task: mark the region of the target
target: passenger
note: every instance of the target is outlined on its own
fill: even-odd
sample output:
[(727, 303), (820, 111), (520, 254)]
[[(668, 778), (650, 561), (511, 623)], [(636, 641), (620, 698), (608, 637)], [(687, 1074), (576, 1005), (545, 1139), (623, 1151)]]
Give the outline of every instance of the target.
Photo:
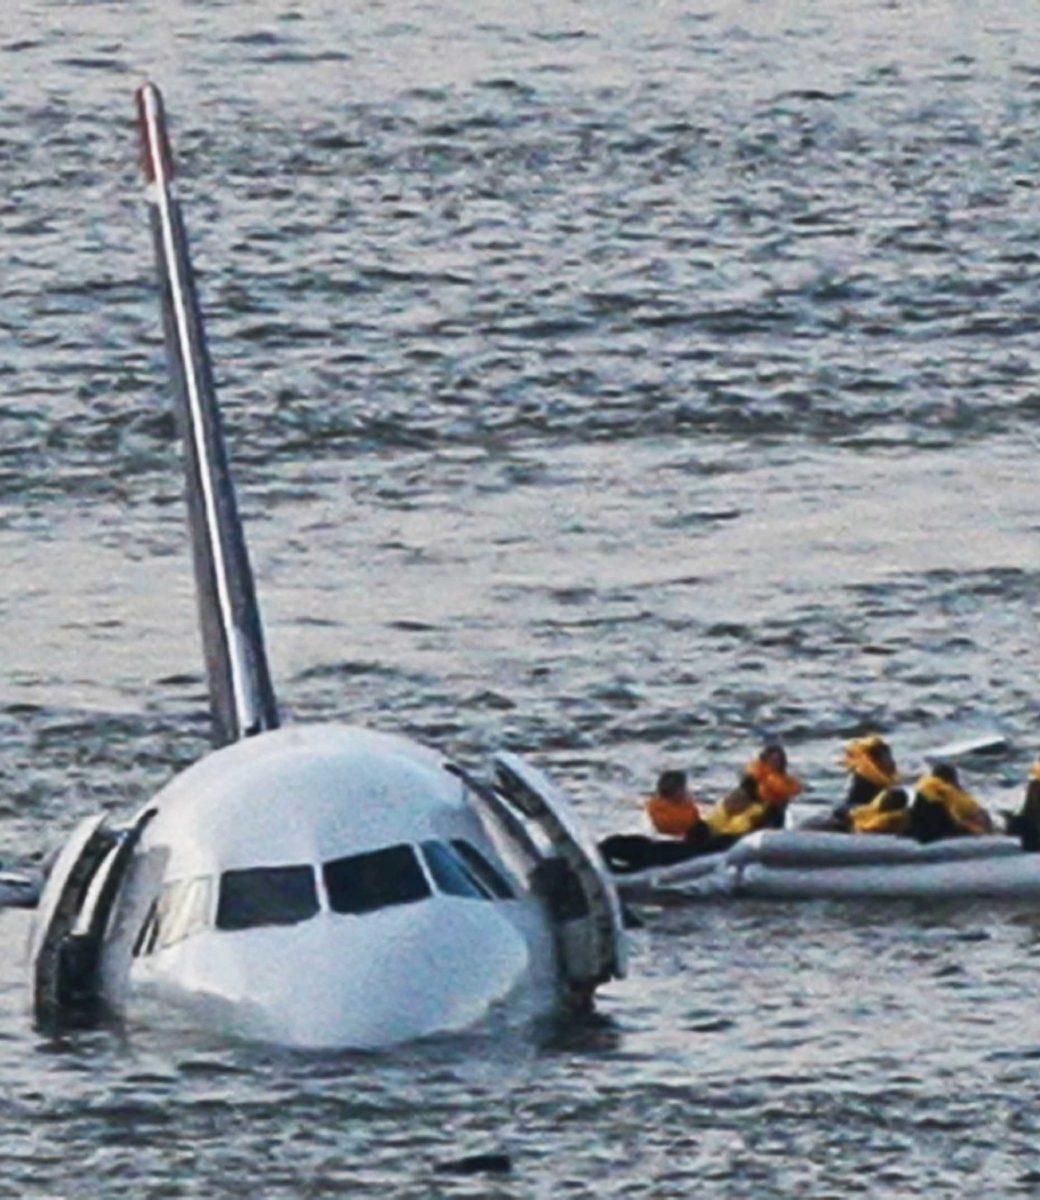
[(670, 865), (708, 851), (712, 833), (701, 817), (698, 805), (689, 791), (685, 771), (669, 770), (659, 776), (655, 793), (645, 802), (645, 811), (656, 832), (664, 834), (666, 838), (653, 838), (642, 835), (621, 834), (608, 836), (599, 843), (599, 850), (608, 867), (617, 874)]
[(1022, 806), (1018, 813), (1005, 813), (1006, 826), (1008, 833), (1019, 838), (1023, 849), (1028, 852), (1040, 852), (1040, 761), (1031, 769)]
[(770, 809), (760, 798), (757, 780), (749, 773), (744, 773), (736, 788), (705, 814), (705, 822), (716, 839), (728, 845), (747, 834), (765, 826), (770, 816)]
[(955, 768), (949, 764), (939, 764), (916, 784), (914, 799), (910, 809), (907, 830), (910, 836), (923, 843), (959, 836), (977, 836), (992, 833), (994, 829), (991, 817), (978, 801), (962, 788)]
[(772, 743), (765, 746), (758, 756), (747, 766), (747, 772), (755, 779), (759, 798), (766, 806), (768, 810), (764, 823), (765, 827), (780, 828), (784, 826), (787, 808), (791, 800), (804, 790), (803, 783), (788, 773), (788, 759), (784, 749), (779, 743)]
[(908, 833), (910, 812), (907, 792), (901, 786), (882, 789), (869, 803), (852, 808), (848, 813), (849, 831), (858, 834), (875, 834), (904, 835)]
[(782, 745), (768, 744), (748, 766), (736, 789), (702, 818), (697, 803), (689, 793), (685, 772), (668, 770), (659, 777), (656, 791), (645, 804), (646, 812), (656, 832), (682, 841), (657, 839), (636, 835), (612, 835), (599, 843), (600, 852), (611, 870), (621, 873), (669, 865), (700, 855), (720, 851), (730, 846), (739, 838), (757, 829), (782, 827), (787, 805), (802, 789), (801, 783), (787, 773), (787, 757)]
[(761, 828), (783, 828), (787, 807), (791, 800), (803, 790), (801, 782), (789, 774), (787, 756), (782, 746), (776, 743), (767, 744), (747, 767), (736, 789), (708, 813), (705, 820), (716, 837), (729, 837), (735, 839)]
[[(843, 762), (850, 775), (849, 787), (844, 801), (832, 810), (833, 828), (848, 830), (853, 828), (851, 816), (853, 810), (865, 807), (878, 800), (881, 793), (893, 788), (900, 780), (892, 751), (885, 739), (875, 733), (846, 743)], [(861, 820), (868, 819), (867, 814), (861, 814)], [(898, 807), (898, 798), (894, 803)]]
[(702, 822), (698, 806), (688, 789), (686, 772), (668, 769), (659, 776), (655, 793), (646, 801), (645, 810), (656, 832), (672, 837), (685, 838)]

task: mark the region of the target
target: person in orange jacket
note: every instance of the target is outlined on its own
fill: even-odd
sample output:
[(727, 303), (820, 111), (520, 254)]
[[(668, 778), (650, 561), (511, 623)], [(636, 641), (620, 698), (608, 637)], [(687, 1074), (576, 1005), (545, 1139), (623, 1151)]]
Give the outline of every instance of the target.
[(782, 828), (785, 822), (787, 808), (791, 800), (805, 789), (803, 783), (789, 773), (787, 753), (779, 743), (766, 744), (755, 760), (747, 766), (747, 773), (755, 779), (759, 798), (767, 806), (768, 812), (764, 827)]
[(737, 788), (707, 814), (704, 820), (717, 840), (724, 837), (733, 840), (759, 829), (784, 827), (787, 807), (791, 800), (803, 790), (803, 784), (789, 773), (787, 754), (779, 743), (769, 743), (746, 767)]
[(767, 744), (745, 769), (737, 788), (704, 816), (688, 788), (685, 772), (672, 770), (660, 774), (655, 792), (645, 803), (645, 810), (656, 833), (666, 835), (662, 838), (650, 838), (640, 835), (611, 835), (600, 842), (599, 849), (611, 871), (622, 873), (671, 865), (699, 855), (724, 850), (745, 834), (761, 828), (779, 828), (783, 826), (787, 806), (792, 798), (803, 790), (802, 784), (788, 773), (786, 752), (778, 743)]
[(666, 770), (660, 774), (655, 791), (645, 802), (644, 809), (656, 833), (665, 836), (656, 838), (633, 834), (615, 834), (599, 842), (599, 849), (610, 870), (621, 873), (669, 865), (705, 852), (712, 834), (701, 817), (699, 806), (689, 790), (686, 773), (680, 770)]
[(687, 838), (702, 821), (698, 805), (689, 791), (686, 773), (679, 770), (668, 770), (660, 773), (655, 791), (645, 802), (645, 811), (656, 832), (670, 837)]

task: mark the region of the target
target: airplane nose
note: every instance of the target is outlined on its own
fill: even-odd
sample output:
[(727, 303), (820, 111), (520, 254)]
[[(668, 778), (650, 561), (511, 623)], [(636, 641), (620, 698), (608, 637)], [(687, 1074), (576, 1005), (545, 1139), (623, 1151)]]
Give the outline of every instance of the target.
[[(266, 1027), (262, 1035), (303, 1048), (374, 1048), (475, 1025), (497, 1005), (505, 1003), (531, 972), (531, 954), (525, 938), (494, 905), (437, 896), (421, 904), (396, 907), (355, 917), (325, 912), (294, 930), (284, 949), (245, 999)], [(287, 1018), (288, 1028), (270, 1029), (281, 1013)]]

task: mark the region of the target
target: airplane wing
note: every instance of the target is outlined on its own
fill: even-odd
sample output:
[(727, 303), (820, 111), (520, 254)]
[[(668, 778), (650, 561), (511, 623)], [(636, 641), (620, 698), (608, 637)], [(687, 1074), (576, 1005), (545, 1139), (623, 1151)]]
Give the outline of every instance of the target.
[(155, 85), (147, 84), (137, 91), (139, 126), (160, 289), (167, 350), (173, 380), (178, 424), (185, 448), (188, 509), (200, 620), (207, 671), (214, 745), (223, 745), (278, 726), (278, 714), (265, 651), (253, 579), (230, 476), (212, 373), (183, 220), (173, 188), (173, 165), (161, 96)]

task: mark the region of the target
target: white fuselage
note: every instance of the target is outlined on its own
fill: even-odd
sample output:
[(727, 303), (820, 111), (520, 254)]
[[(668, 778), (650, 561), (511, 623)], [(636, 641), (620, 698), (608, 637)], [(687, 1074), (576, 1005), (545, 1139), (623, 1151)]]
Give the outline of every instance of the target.
[(102, 994), (119, 1009), (141, 993), (185, 1006), (208, 1026), (290, 1046), (373, 1048), (474, 1025), (500, 1005), (518, 1005), (526, 1012), (544, 1010), (556, 1001), (559, 975), (551, 923), (543, 905), (500, 858), (461, 782), (446, 770), (439, 756), (401, 738), (340, 726), (301, 726), (261, 734), (212, 753), (177, 777), (157, 797), (111, 916), (102, 959)]

